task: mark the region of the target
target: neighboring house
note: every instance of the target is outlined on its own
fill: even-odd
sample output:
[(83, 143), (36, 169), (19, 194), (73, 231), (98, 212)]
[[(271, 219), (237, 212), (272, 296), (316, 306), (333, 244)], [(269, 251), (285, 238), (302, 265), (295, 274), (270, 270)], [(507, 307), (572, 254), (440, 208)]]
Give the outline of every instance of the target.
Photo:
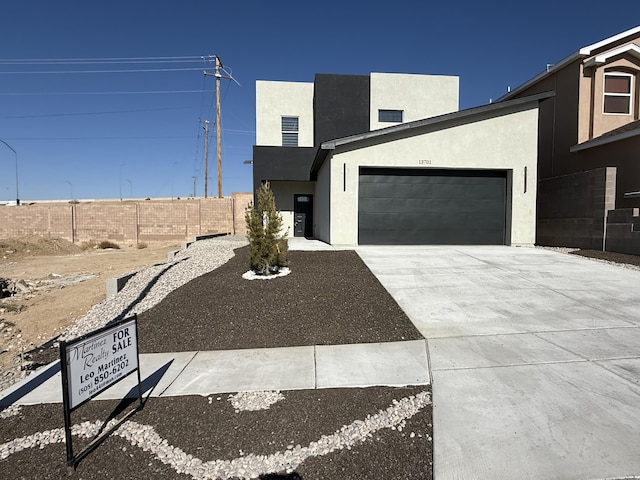
[(538, 175), (540, 181), (538, 196), (538, 243), (602, 249), (640, 254), (640, 137), (640, 26), (580, 49), (501, 98), (498, 103), (553, 90), (556, 95), (540, 104)]
[(549, 93), (458, 111), (458, 77), (373, 73), (369, 76), (318, 74), (313, 83), (258, 81), (256, 85), (256, 142), (253, 153), (254, 191), (263, 181), (269, 181), (289, 235), (313, 237), (334, 245), (397, 244), (470, 244), (533, 245), (535, 238), (535, 217), (537, 170), (538, 102), (552, 97)]

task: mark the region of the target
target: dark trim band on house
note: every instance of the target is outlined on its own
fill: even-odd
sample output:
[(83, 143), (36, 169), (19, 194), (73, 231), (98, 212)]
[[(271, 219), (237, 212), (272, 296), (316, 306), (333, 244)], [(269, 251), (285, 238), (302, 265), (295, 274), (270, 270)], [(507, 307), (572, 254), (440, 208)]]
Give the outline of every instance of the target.
[(359, 142), (385, 136), (392, 134), (430, 126), (441, 126), (447, 122), (454, 122), (465, 119), (471, 120), (476, 116), (487, 114), (494, 114), (500, 110), (507, 110), (511, 108), (525, 104), (541, 101), (555, 96), (555, 92), (550, 91), (498, 103), (494, 103), (415, 121), (341, 138), (322, 143), (316, 154), (315, 158), (311, 166), (310, 179), (317, 180), (317, 175), (330, 150), (333, 150), (340, 146)]

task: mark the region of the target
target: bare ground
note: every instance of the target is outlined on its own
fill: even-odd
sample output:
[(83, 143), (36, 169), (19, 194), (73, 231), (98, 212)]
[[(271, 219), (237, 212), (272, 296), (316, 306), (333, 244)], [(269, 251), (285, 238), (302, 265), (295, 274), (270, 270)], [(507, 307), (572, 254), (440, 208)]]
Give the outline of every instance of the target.
[(57, 336), (77, 319), (84, 316), (91, 307), (106, 298), (106, 279), (138, 270), (146, 266), (167, 261), (168, 252), (180, 248), (176, 242), (151, 243), (145, 248), (131, 244), (120, 245), (120, 249), (103, 249), (89, 248), (85, 249), (57, 237), (30, 236), (12, 239), (0, 239), (0, 279), (22, 281), (24, 291), (16, 295), (0, 299), (0, 373), (0, 385), (6, 375), (22, 365), (21, 352), (30, 350)]

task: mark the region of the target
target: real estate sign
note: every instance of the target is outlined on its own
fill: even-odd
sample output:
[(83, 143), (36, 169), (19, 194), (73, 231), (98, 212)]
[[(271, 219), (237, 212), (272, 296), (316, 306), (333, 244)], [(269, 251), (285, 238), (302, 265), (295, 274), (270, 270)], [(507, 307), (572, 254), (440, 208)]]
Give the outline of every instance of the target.
[(137, 370), (138, 364), (137, 331), (136, 318), (134, 317), (64, 344), (63, 360), (63, 376), (66, 380), (63, 385), (69, 400), (68, 408), (73, 409)]
[(62, 341), (60, 345), (60, 353), (62, 380), (67, 466), (74, 471), (77, 462), (91, 451), (114, 430), (137, 410), (130, 411), (126, 416), (110, 428), (102, 432), (78, 455), (74, 455), (72, 443), (71, 426), (71, 414), (73, 410), (130, 374), (137, 371), (137, 386), (140, 409), (143, 405), (139, 365), (137, 337), (137, 316), (135, 315), (68, 342)]

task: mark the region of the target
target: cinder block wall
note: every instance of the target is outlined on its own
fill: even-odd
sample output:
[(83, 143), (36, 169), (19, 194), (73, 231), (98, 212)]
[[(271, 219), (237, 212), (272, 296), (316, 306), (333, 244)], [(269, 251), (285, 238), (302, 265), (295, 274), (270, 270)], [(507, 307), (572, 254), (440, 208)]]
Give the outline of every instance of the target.
[(63, 204), (51, 204), (49, 205), (32, 205), (27, 208), (17, 207), (0, 207), (0, 238), (6, 238), (36, 234), (43, 232), (49, 232), (50, 235), (58, 236), (70, 240), (72, 235), (73, 223), (73, 219), (72, 210), (69, 205)]
[(136, 242), (136, 212), (137, 204), (128, 202), (97, 202), (91, 203), (70, 205), (74, 219), (74, 229), (73, 242), (80, 242), (92, 240), (110, 240), (116, 242)]
[(180, 200), (116, 201), (99, 201), (75, 204), (63, 203), (48, 203), (28, 205), (22, 205), (18, 207), (0, 207), (0, 238), (9, 238), (30, 235), (45, 235), (58, 236), (75, 243), (93, 240), (97, 241), (106, 240), (135, 243), (174, 240), (178, 241), (187, 240), (196, 235), (220, 233), (247, 234), (244, 219), (244, 210), (253, 197), (252, 193), (233, 193), (231, 197)]
[(236, 231), (236, 234), (247, 234), (247, 230), (245, 220), (245, 211), (248, 205), (253, 203), (253, 193), (240, 192), (232, 194), (234, 214), (234, 223)]
[(616, 167), (607, 167), (593, 170), (540, 180), (538, 186), (538, 202), (536, 243), (540, 245), (553, 246), (563, 246), (588, 249), (604, 250), (605, 223), (608, 210), (615, 209), (616, 177)]
[(640, 208), (631, 208), (629, 209), (617, 209), (608, 212), (607, 220), (606, 243), (606, 251), (638, 255), (640, 255)]

